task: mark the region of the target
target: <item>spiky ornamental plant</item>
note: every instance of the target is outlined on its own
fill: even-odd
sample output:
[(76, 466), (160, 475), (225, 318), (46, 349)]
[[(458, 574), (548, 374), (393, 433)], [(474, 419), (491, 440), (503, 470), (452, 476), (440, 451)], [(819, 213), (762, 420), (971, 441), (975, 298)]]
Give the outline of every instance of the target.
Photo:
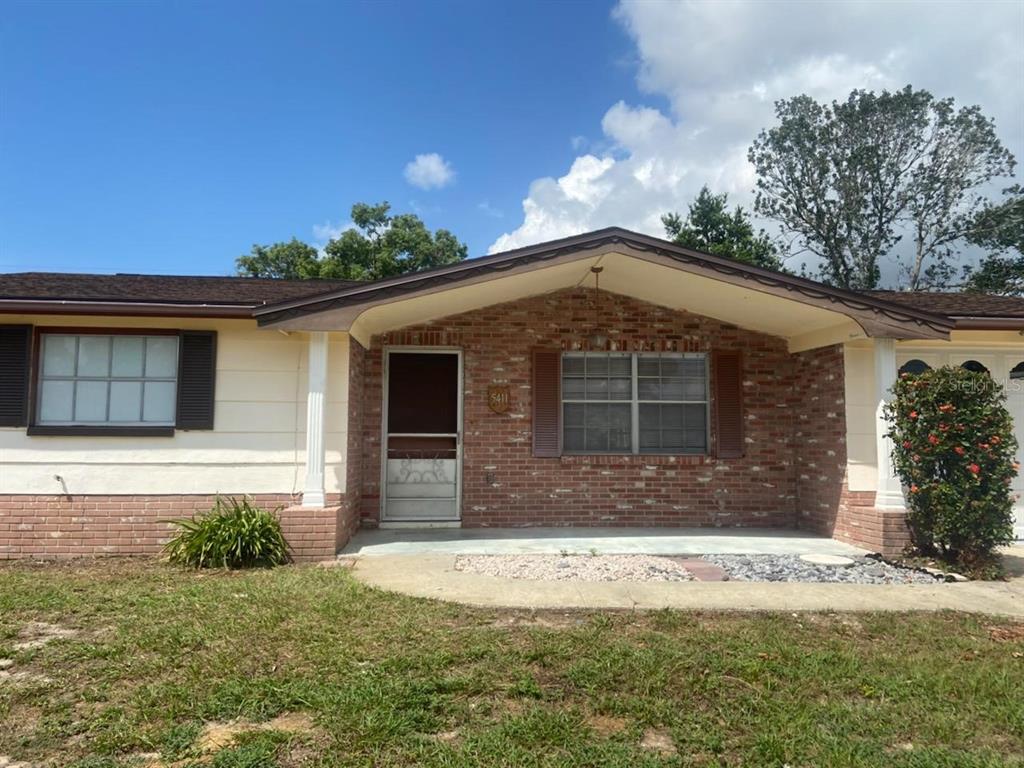
[(163, 547), (170, 562), (197, 568), (212, 567), (235, 568), (258, 567), (271, 567), (289, 562), (291, 549), (284, 537), (277, 512), (260, 509), (247, 498), (239, 499), (230, 496), (226, 501), (218, 495), (213, 509), (203, 515), (187, 519), (167, 521), (178, 527), (178, 531)]
[(886, 406), (885, 416), (890, 425), (888, 435), (894, 442), (894, 466), (907, 491), (908, 523), (914, 545), (921, 555), (940, 555), (949, 560), (972, 563), (1013, 539), (1012, 519), (1014, 498), (1010, 488), (1018, 467), (1014, 459), (1017, 446), (1010, 415), (1004, 406), (1004, 389), (986, 373), (973, 372), (959, 367), (943, 367), (916, 375), (902, 373), (893, 388), (895, 398)]

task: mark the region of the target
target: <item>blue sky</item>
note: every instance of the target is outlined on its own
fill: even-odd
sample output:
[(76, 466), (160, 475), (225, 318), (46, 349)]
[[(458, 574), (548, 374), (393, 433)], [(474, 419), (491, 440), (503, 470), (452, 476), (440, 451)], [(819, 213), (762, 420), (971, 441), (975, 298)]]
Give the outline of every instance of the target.
[[(572, 138), (594, 130), (608, 106), (606, 94), (635, 92), (630, 43), (605, 4), (593, 3), (217, 3), (5, 3), (0, 44), (0, 190), (0, 270), (132, 271), (226, 273), (251, 245), (295, 237), (312, 242), (324, 224), (344, 225), (352, 202), (389, 200), (396, 210), (418, 212), (431, 227), (449, 227), (479, 255), (519, 217), (522, 198), (538, 170), (564, 166), (574, 155)], [(405, 165), (422, 153), (439, 153), (454, 167), (455, 181), (441, 189), (417, 190), (403, 176)]]
[[(249, 246), (296, 237), (317, 244), (346, 223), (352, 202), (389, 200), (398, 212), (416, 211), (432, 228), (447, 227), (468, 243), (472, 256), (616, 224), (661, 235), (660, 214), (683, 209), (704, 183), (749, 207), (754, 178), (745, 153), (757, 131), (773, 123), (772, 102), (803, 92), (823, 101), (846, 96), (854, 88), (897, 88), (909, 84), (983, 108), (1012, 152), (1024, 161), (1024, 3), (1007, 0), (808, 3), (795, 0), (754, 1), (482, 2), (18, 2), (0, 0), (0, 271), (38, 270), (228, 274)], [(441, 182), (425, 190), (408, 182), (405, 167), (419, 155), (428, 155), (426, 180)]]

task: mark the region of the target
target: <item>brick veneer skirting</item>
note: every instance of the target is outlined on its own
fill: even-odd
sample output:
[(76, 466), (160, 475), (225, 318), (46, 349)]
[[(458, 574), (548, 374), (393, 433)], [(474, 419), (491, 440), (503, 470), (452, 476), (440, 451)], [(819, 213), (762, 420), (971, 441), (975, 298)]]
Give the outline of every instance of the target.
[(905, 510), (879, 509), (874, 507), (875, 492), (849, 491), (844, 487), (842, 497), (829, 533), (835, 538), (859, 546), (888, 555), (900, 554), (910, 543), (910, 535), (906, 522)]
[[(212, 495), (112, 495), (108, 496), (0, 495), (0, 559), (33, 558), (49, 559), (99, 555), (158, 555), (171, 527), (163, 521), (184, 517), (210, 509), (214, 501)], [(283, 528), (297, 562), (331, 558), (354, 530), (357, 517), (347, 499), (334, 496), (325, 508), (306, 508), (298, 506), (299, 498), (288, 494), (260, 494), (252, 497), (259, 506), (272, 509), (280, 506)]]

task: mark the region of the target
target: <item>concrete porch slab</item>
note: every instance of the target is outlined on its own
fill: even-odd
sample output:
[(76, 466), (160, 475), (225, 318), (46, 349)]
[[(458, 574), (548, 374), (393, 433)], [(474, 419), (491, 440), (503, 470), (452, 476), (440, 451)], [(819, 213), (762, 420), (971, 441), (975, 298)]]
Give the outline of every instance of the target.
[[(491, 608), (651, 610), (669, 608), (680, 610), (800, 611), (927, 611), (950, 610), (1024, 618), (1024, 578), (1016, 577), (1007, 582), (975, 582), (927, 585), (877, 585), (806, 583), (713, 582), (592, 582), (517, 580), (456, 571), (454, 555), (423, 554), (419, 555), (388, 555), (358, 558), (353, 565), (354, 576), (370, 586), (414, 596)], [(1010, 558), (1020, 564), (1024, 557)]]
[(481, 528), (445, 529), (371, 529), (358, 531), (341, 552), (341, 556), (508, 554), (549, 554), (570, 553), (678, 555), (723, 554), (820, 554), (854, 556), (865, 554), (865, 550), (828, 538), (805, 532), (783, 529), (647, 528)]

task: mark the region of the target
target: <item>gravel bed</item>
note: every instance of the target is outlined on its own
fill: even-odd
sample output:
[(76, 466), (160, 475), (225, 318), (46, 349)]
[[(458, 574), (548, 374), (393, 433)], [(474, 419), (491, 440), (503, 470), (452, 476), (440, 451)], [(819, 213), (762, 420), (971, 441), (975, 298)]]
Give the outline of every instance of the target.
[(796, 555), (704, 555), (703, 559), (724, 569), (731, 580), (754, 582), (800, 582), (823, 583), (890, 584), (935, 584), (943, 581), (929, 574), (914, 570), (902, 568), (871, 558), (854, 558), (854, 565), (846, 567), (822, 566), (804, 562)]
[(661, 582), (674, 582), (691, 581), (693, 577), (684, 567), (668, 558), (645, 555), (468, 555), (456, 557), (455, 570), (505, 578), (557, 581), (579, 581), (602, 582), (608, 581)]

